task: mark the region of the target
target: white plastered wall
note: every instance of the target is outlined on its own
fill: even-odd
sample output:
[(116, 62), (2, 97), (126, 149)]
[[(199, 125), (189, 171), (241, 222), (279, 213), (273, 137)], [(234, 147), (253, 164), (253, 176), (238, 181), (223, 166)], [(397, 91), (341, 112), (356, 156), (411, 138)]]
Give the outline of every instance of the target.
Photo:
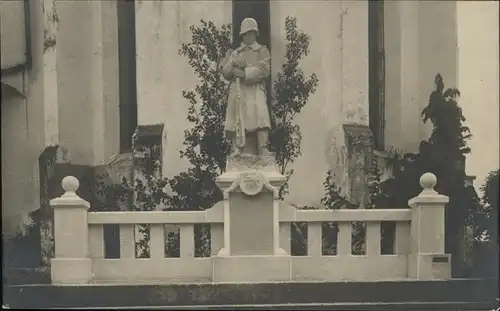
[(499, 168), (499, 129), (499, 56), (498, 43), (499, 3), (495, 1), (458, 1), (458, 45), (459, 49), (458, 60), (459, 69), (458, 86), (462, 94), (460, 100), (464, 115), (467, 117), (467, 124), (471, 129), (474, 136), (469, 143), (473, 153), (468, 155), (466, 170), (467, 174), (477, 176), (475, 183), (476, 188), (480, 187), (484, 182), (488, 172)]

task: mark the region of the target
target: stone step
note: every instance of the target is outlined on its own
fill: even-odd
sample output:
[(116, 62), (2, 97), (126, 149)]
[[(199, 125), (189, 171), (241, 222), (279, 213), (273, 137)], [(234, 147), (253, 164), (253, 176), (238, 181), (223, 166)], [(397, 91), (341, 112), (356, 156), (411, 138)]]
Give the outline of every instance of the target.
[(130, 284), (97, 284), (62, 286), (48, 285), (13, 285), (4, 287), (4, 303), (12, 308), (47, 308), (136, 309), (219, 309), (223, 310), (236, 309), (298, 309), (367, 310), (379, 309), (388, 310), (445, 310), (449, 308), (456, 310), (490, 310), (498, 306), (498, 279), (457, 279), (445, 281), (411, 281), (334, 282), (240, 283), (220, 283), (136, 285)]
[[(100, 307), (78, 308), (79, 309), (87, 309), (91, 310), (96, 309), (121, 310), (214, 310), (347, 310), (357, 310), (362, 311), (367, 310), (404, 311), (424, 311), (430, 311), (434, 310), (445, 311), (500, 311), (498, 298), (496, 302), (472, 303), (474, 302), (443, 302), (439, 303), (417, 302), (389, 303), (342, 303), (320, 304), (308, 303), (310, 304), (289, 304), (235, 305), (210, 305), (166, 306), (145, 306), (123, 307)], [(52, 308), (55, 309), (72, 309), (70, 308)]]

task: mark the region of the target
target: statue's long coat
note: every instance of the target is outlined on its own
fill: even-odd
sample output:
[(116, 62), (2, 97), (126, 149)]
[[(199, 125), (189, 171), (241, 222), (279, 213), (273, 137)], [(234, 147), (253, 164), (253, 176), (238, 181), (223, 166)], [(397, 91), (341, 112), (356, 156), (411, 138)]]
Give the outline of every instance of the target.
[(266, 128), (270, 129), (270, 116), (267, 103), (266, 84), (270, 74), (270, 53), (266, 46), (259, 44), (256, 42), (251, 45), (247, 46), (243, 44), (238, 48), (227, 56), (223, 63), (222, 71), (224, 78), (231, 82), (229, 86), (228, 103), (226, 111), (225, 131), (227, 137), (234, 137), (236, 129), (236, 103), (236, 99), (237, 89), (233, 72), (233, 67), (232, 60), (236, 57), (242, 58), (246, 61), (247, 65), (245, 69), (245, 78), (240, 81), (240, 92), (242, 108), (242, 115), (244, 126), (246, 131), (250, 132)]

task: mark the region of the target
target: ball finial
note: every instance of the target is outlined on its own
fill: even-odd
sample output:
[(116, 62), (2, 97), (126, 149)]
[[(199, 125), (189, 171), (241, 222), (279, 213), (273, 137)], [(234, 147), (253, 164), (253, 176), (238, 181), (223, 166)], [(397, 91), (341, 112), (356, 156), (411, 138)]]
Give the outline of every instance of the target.
[(437, 177), (432, 173), (426, 172), (428, 173), (423, 174), (420, 179), (420, 183), (421, 187), (425, 190), (428, 189), (433, 190), (437, 183)]
[(67, 176), (63, 178), (62, 183), (62, 187), (65, 192), (75, 192), (77, 191), (79, 187), (79, 183), (78, 179), (73, 176)]

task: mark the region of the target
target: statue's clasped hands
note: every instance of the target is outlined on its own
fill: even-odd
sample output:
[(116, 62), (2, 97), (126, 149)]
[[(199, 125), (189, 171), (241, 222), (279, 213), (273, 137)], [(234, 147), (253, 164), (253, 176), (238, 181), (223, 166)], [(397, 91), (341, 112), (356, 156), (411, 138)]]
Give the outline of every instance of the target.
[(232, 60), (234, 68), (233, 69), (233, 75), (237, 78), (245, 79), (245, 73), (244, 69), (247, 65), (246, 61), (244, 59), (238, 58), (236, 58)]
[(240, 58), (236, 58), (234, 59), (233, 60), (233, 65), (236, 67), (243, 69), (247, 66), (247, 64), (245, 60)]

